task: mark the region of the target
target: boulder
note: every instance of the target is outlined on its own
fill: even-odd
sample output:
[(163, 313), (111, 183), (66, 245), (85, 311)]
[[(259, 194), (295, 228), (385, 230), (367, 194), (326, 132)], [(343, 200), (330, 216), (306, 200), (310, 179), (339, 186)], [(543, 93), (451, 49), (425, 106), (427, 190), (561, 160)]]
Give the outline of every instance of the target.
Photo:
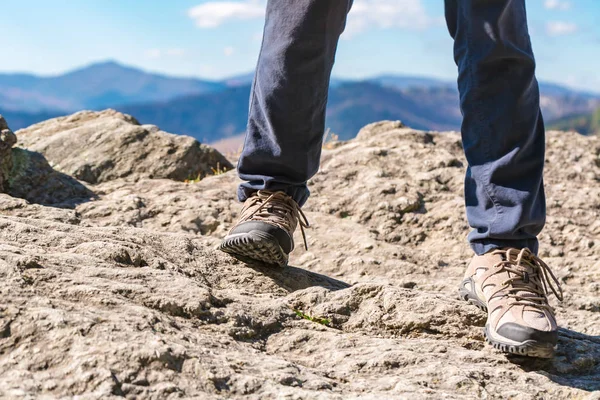
[(106, 110), (101, 112), (84, 111), (65, 117), (48, 120), (17, 132), (21, 146), (29, 150), (42, 153), (54, 168), (87, 183), (96, 184), (122, 178), (134, 180), (142, 178), (163, 178), (181, 181), (198, 179), (212, 174), (216, 171), (225, 171), (233, 168), (230, 162), (218, 152), (190, 137), (166, 133), (151, 125), (141, 125), (132, 117), (113, 110)]
[(13, 165), (13, 161), (11, 153), (12, 151), (12, 147), (16, 144), (17, 140), (15, 135), (9, 128), (4, 118), (0, 114), (0, 193), (6, 191), (8, 188), (8, 179)]
[(72, 177), (54, 170), (48, 163), (44, 156), (38, 153), (20, 148), (12, 148), (17, 142), (17, 136), (9, 129), (5, 120), (0, 115), (0, 193), (7, 193), (14, 197), (21, 198), (33, 203), (72, 208), (77, 204), (84, 202), (95, 197), (93, 192)]

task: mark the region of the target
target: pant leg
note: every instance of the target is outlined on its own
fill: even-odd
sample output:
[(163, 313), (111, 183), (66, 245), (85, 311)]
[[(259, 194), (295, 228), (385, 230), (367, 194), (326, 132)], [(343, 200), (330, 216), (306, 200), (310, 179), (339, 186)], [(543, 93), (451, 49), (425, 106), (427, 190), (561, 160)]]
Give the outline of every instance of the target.
[(307, 200), (309, 193), (306, 182), (318, 171), (325, 123), (325, 113), (329, 83), (339, 36), (345, 27), (346, 16), (353, 0), (268, 0), (263, 42), (251, 94), (248, 125), (244, 147), (238, 165), (238, 174), (243, 181), (238, 190), (238, 197), (242, 202), (255, 190), (282, 190), (289, 194), (301, 205)]
[(450, 34), (455, 39), (454, 54), (459, 72), (458, 84), (463, 115), (462, 134), (464, 150), (469, 164), (465, 182), (465, 197), (468, 222), (473, 229), (469, 236), (469, 242), (476, 253), (481, 254), (498, 247), (528, 247), (536, 253), (538, 248), (537, 236), (545, 224), (545, 199), (543, 185), (545, 138), (544, 124), (539, 105), (539, 90), (535, 75), (535, 63), (527, 27), (525, 0), (446, 0), (446, 17)]

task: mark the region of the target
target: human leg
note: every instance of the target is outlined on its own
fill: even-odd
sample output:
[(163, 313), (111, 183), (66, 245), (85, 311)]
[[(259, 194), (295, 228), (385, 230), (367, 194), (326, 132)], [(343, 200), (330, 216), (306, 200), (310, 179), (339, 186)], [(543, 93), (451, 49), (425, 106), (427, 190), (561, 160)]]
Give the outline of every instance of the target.
[(238, 164), (238, 174), (243, 181), (238, 190), (238, 198), (245, 203), (240, 219), (225, 238), (220, 249), (245, 262), (255, 261), (280, 266), (287, 265), (288, 254), (294, 249), (293, 233), (299, 223), (302, 228), (308, 225), (300, 209), (310, 194), (306, 182), (318, 171), (325, 123), (325, 114), (330, 76), (334, 61), (338, 40), (345, 26), (346, 17), (353, 0), (270, 0), (268, 3), (263, 41), (251, 94), (248, 127), (243, 151)]
[(238, 190), (239, 200), (244, 201), (257, 190), (282, 191), (290, 195), (301, 207), (310, 194), (305, 183), (318, 171), (325, 124), (325, 114), (330, 76), (333, 65), (339, 37), (344, 30), (347, 14), (352, 4), (352, 0), (272, 0), (268, 2), (264, 35), (251, 95), (248, 128), (243, 151), (238, 164), (238, 174), (243, 181)]
[(468, 221), (473, 230), (469, 235), (469, 241), (476, 255), (469, 265), (459, 291), (460, 297), (489, 312), (484, 334), (489, 342), (502, 351), (536, 357), (552, 357), (557, 340), (558, 327), (547, 297), (549, 290), (562, 300), (560, 285), (546, 264), (536, 256), (538, 245), (537, 237), (545, 222), (545, 203), (543, 183), (544, 149), (544, 125), (539, 105), (539, 90), (535, 75), (535, 63), (528, 33), (525, 0), (446, 0), (446, 16), (450, 32), (455, 41), (454, 52), (459, 71), (458, 85), (463, 116), (462, 134), (464, 151), (469, 165), (465, 181), (465, 197)]

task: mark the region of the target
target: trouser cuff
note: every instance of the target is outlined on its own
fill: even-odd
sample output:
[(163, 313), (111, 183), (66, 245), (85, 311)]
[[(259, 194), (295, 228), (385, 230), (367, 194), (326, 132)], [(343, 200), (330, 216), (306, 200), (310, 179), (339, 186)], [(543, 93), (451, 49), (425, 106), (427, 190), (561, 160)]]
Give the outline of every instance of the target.
[(501, 248), (515, 248), (520, 249), (525, 248), (529, 248), (534, 254), (538, 255), (539, 244), (537, 239), (510, 240), (490, 239), (480, 240), (470, 242), (470, 246), (477, 255), (482, 255), (491, 251)]
[(282, 191), (294, 199), (301, 208), (306, 202), (309, 197), (310, 192), (306, 185), (296, 186), (291, 186), (283, 184), (271, 183), (265, 186), (262, 182), (259, 184), (254, 184), (251, 182), (244, 182), (238, 188), (237, 194), (239, 201), (243, 202), (255, 192), (259, 190), (278, 191)]

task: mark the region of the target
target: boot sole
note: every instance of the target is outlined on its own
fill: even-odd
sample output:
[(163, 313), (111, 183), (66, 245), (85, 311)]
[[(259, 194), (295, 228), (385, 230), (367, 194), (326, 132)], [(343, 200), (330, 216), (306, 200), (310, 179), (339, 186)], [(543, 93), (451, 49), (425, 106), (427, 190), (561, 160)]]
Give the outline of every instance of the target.
[(258, 264), (276, 267), (285, 267), (288, 263), (288, 254), (285, 253), (274, 236), (264, 232), (254, 230), (247, 233), (236, 234), (225, 237), (218, 249), (247, 264), (254, 265)]
[[(496, 349), (505, 353), (538, 358), (553, 358), (556, 346), (552, 344), (531, 340), (525, 341), (517, 344), (505, 342), (499, 339), (494, 338), (490, 331), (490, 327), (486, 324), (484, 331), (485, 340)], [(488, 312), (487, 305), (478, 297), (476, 293), (465, 288), (466, 284), (473, 287), (472, 278), (462, 282), (458, 290), (459, 298), (475, 306), (486, 313)]]

